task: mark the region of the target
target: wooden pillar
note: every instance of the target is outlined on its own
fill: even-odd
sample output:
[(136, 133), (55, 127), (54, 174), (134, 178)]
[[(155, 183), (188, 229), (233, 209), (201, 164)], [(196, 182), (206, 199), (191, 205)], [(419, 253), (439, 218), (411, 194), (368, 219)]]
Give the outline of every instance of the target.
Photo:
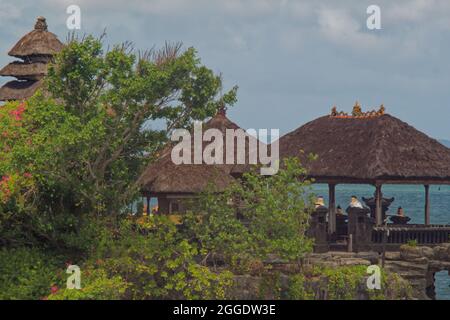
[(336, 214), (335, 193), (335, 184), (329, 184), (329, 209), (328, 230), (329, 234), (332, 234), (336, 232)]
[(376, 224), (377, 226), (381, 226), (383, 224), (382, 211), (382, 199), (381, 184), (376, 184), (376, 189), (375, 193), (376, 199), (376, 211), (375, 209), (376, 217)]
[(430, 208), (429, 191), (429, 185), (424, 185), (425, 189), (425, 225), (429, 225), (430, 223)]
[(150, 215), (151, 212), (150, 207), (150, 198), (148, 195), (146, 198), (147, 206), (146, 211), (147, 215)]

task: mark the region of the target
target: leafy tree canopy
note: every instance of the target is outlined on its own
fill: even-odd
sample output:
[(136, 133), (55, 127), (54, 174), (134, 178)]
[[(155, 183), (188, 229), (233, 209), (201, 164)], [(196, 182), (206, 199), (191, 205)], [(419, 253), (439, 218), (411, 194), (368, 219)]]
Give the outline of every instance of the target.
[(193, 48), (182, 50), (180, 45), (167, 45), (162, 49), (136, 54), (129, 44), (118, 45), (107, 51), (103, 49), (102, 40), (88, 36), (80, 40), (72, 39), (56, 57), (54, 63), (50, 66), (44, 89), (26, 102), (10, 102), (0, 109), (0, 215), (0, 231), (8, 233), (17, 220), (33, 214), (35, 219), (39, 219), (40, 236), (46, 238), (49, 232), (58, 233), (54, 228), (56, 219), (64, 212), (65, 229), (73, 227), (67, 213), (78, 215), (82, 213), (111, 214), (118, 213), (138, 195), (143, 172), (147, 164), (158, 156), (158, 152), (174, 128), (188, 128), (194, 120), (202, 120), (213, 115), (222, 104), (232, 105), (235, 101), (237, 87), (221, 95), (221, 78), (202, 64)]
[(306, 176), (306, 172), (297, 158), (285, 159), (284, 164), (278, 173), (272, 176), (262, 176), (257, 171), (244, 174), (242, 181), (231, 186), (223, 193), (215, 193), (212, 186), (211, 191), (201, 196), (199, 200), (192, 203), (192, 212), (185, 217), (186, 232), (188, 238), (196, 239), (199, 243), (206, 262), (210, 258), (215, 263), (215, 257), (220, 257), (237, 272), (247, 271), (259, 264), (263, 260), (270, 258), (279, 258), (292, 262), (298, 262), (307, 253), (312, 251), (312, 240), (306, 236), (313, 202), (310, 186), (311, 180), (299, 178)]
[(40, 93), (25, 103), (11, 103), (0, 110), (0, 123), (4, 139), (0, 143), (3, 152), (0, 161), (0, 171), (4, 186), (1, 193), (4, 204), (14, 190), (7, 191), (7, 182), (12, 189), (11, 179), (15, 179), (15, 186), (24, 186), (16, 180), (33, 177), (36, 188), (28, 194), (34, 203), (40, 204), (40, 210), (50, 211), (117, 212), (136, 194), (144, 167), (152, 160), (173, 129), (189, 127), (193, 120), (202, 120), (215, 114), (221, 103), (231, 104), (235, 102), (236, 88), (218, 98), (222, 80), (209, 69), (202, 65), (193, 48), (182, 51), (180, 45), (166, 45), (162, 50), (135, 54), (129, 44), (119, 45), (106, 52), (102, 48), (102, 41), (89, 36), (80, 41), (73, 39), (56, 58), (55, 62), (49, 69), (45, 93)]

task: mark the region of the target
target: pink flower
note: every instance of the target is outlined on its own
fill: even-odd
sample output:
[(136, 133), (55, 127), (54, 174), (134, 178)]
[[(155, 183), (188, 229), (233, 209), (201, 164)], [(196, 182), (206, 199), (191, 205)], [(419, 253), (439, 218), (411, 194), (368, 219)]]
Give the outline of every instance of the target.
[(25, 178), (31, 178), (32, 176), (32, 174), (28, 172), (25, 172), (24, 175)]
[(17, 109), (10, 112), (10, 114), (14, 117), (16, 121), (18, 121), (22, 120), (22, 115), (25, 110), (25, 103), (21, 103), (17, 108)]
[(59, 288), (55, 285), (51, 287), (51, 293), (54, 294), (58, 292)]
[(3, 176), (1, 182), (0, 180), (0, 184), (5, 183), (7, 183), (9, 181), (10, 177), (8, 176)]

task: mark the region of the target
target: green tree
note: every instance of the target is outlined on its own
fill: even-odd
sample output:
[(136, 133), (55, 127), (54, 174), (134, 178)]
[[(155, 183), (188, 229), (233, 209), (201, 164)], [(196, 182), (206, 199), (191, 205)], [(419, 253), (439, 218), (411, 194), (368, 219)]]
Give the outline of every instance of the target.
[(283, 166), (275, 176), (263, 176), (256, 171), (245, 174), (241, 183), (236, 183), (222, 193), (207, 193), (194, 203), (192, 212), (186, 216), (185, 220), (187, 236), (200, 243), (201, 250), (206, 262), (208, 258), (221, 257), (234, 267), (256, 267), (255, 261), (273, 256), (292, 262), (298, 262), (304, 255), (312, 250), (312, 240), (306, 236), (312, 205), (312, 194), (309, 187), (311, 181), (304, 179), (306, 172), (297, 159), (286, 159)]
[[(213, 115), (222, 103), (231, 104), (235, 102), (236, 87), (219, 97), (222, 80), (209, 69), (202, 65), (193, 48), (182, 51), (180, 45), (167, 45), (162, 49), (139, 54), (134, 53), (129, 44), (119, 45), (105, 52), (101, 40), (89, 36), (80, 40), (72, 39), (56, 57), (55, 63), (50, 66), (44, 90), (25, 102), (8, 104), (0, 110), (0, 132), (2, 136), (0, 143), (0, 219), (5, 233), (14, 222), (23, 218), (18, 216), (19, 211), (29, 222), (29, 215), (33, 214), (39, 226), (39, 235), (43, 238), (75, 228), (67, 215), (85, 213), (119, 213), (138, 193), (144, 169), (157, 155), (173, 129), (189, 127), (194, 120), (201, 120)], [(55, 230), (54, 224), (57, 219), (64, 220), (63, 229)]]
[(50, 295), (49, 299), (131, 299), (135, 300), (146, 299), (222, 299), (226, 297), (226, 291), (232, 284), (232, 275), (229, 271), (213, 272), (208, 268), (197, 263), (196, 258), (198, 254), (197, 246), (180, 237), (175, 225), (166, 216), (144, 216), (137, 218), (124, 219), (114, 228), (108, 227), (111, 221), (106, 217), (86, 217), (88, 224), (85, 225), (90, 230), (91, 224), (100, 224), (94, 229), (98, 232), (92, 235), (91, 230), (84, 231), (92, 236), (89, 246), (85, 249), (89, 252), (89, 258), (81, 265), (83, 290), (72, 290), (63, 288), (54, 294)]

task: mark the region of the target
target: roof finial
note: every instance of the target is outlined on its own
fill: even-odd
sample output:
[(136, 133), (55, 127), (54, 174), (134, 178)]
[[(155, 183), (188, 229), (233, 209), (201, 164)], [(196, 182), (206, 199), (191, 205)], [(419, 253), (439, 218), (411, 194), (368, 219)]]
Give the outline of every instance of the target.
[(356, 101), (354, 106), (353, 107), (351, 115), (348, 114), (342, 111), (337, 111), (337, 110), (336, 106), (333, 106), (333, 107), (330, 114), (331, 117), (340, 118), (368, 118), (380, 116), (384, 114), (385, 114), (385, 108), (383, 104), (382, 103), (378, 111), (374, 110), (363, 112), (362, 111), (361, 106), (358, 101)]
[(331, 116), (334, 117), (338, 115), (337, 108), (335, 105), (332, 107), (331, 114)]
[(225, 104), (221, 99), (220, 104), (220, 106), (217, 112), (218, 115), (226, 116), (226, 114), (227, 108)]
[(46, 18), (41, 16), (40, 16), (36, 18), (38, 19), (37, 20), (34, 27), (35, 30), (47, 31), (47, 27)]
[(353, 105), (352, 116), (356, 117), (354, 116), (361, 116), (362, 114), (361, 106), (360, 105), (358, 101), (356, 101), (354, 107)]

